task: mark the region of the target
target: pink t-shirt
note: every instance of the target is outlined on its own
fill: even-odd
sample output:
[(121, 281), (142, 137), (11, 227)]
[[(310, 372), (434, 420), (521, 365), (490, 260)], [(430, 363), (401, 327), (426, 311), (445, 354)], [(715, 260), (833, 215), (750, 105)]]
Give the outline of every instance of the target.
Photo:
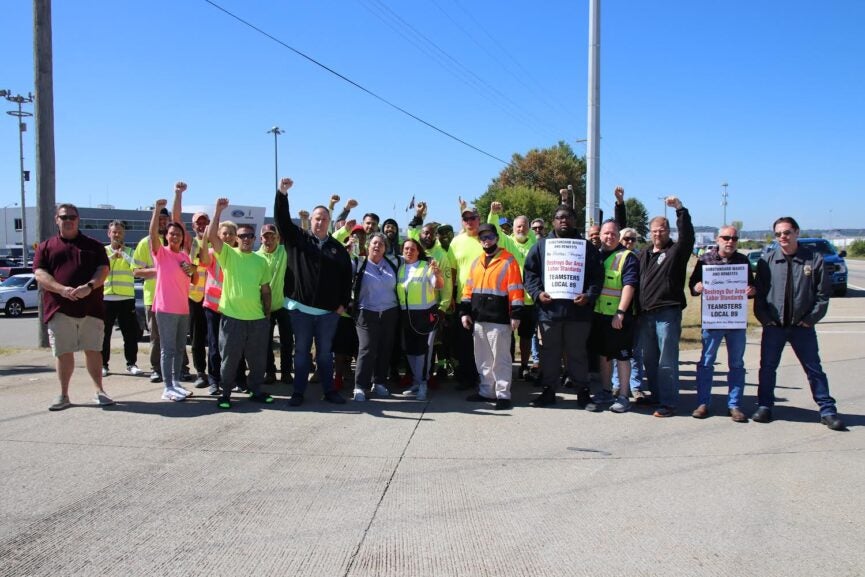
[(186, 251), (174, 252), (165, 246), (160, 246), (158, 250), (154, 255), (154, 262), (157, 270), (156, 285), (153, 307), (154, 311), (165, 313), (180, 314), (189, 314), (188, 298), (189, 294), (190, 279), (181, 266), (182, 262), (192, 263)]

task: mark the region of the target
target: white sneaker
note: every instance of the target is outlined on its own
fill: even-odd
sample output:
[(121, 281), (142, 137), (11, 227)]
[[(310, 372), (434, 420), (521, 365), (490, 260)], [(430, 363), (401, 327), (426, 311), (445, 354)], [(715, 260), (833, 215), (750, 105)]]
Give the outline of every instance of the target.
[(170, 388), (172, 388), (176, 392), (183, 395), (184, 397), (188, 397), (192, 396), (192, 392), (184, 388), (180, 383), (175, 381)]
[(109, 371), (108, 368), (104, 367), (103, 367), (101, 371), (101, 373), (102, 377), (106, 377), (109, 375)]
[(366, 396), (363, 390), (355, 388), (353, 391), (352, 401), (356, 401), (361, 402), (366, 401)]
[(176, 402), (184, 401), (186, 398), (186, 396), (172, 388), (168, 387), (170, 388), (165, 388), (161, 398), (164, 400), (168, 400)]
[(110, 406), (115, 404), (114, 400), (109, 397), (104, 391), (99, 391), (95, 394), (94, 401), (95, 403), (101, 406)]
[(377, 384), (373, 386), (373, 391), (376, 396), (381, 397), (386, 397), (390, 396), (390, 393), (386, 386), (382, 384)]
[(144, 372), (135, 365), (128, 365), (126, 371), (127, 373), (134, 376), (139, 376), (144, 374)]

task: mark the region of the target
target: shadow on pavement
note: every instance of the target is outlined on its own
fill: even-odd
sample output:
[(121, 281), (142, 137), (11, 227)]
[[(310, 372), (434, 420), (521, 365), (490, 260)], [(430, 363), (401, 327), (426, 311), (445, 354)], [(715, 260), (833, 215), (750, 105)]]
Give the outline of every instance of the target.
[(17, 376), (22, 376), (30, 374), (51, 373), (55, 371), (54, 367), (35, 365), (13, 365), (0, 368), (0, 377), (16, 375)]

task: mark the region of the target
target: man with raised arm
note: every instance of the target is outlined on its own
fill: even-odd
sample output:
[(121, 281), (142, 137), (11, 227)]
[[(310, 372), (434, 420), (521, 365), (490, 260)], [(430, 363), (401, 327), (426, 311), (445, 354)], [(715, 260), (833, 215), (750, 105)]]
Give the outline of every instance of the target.
[(273, 397), (261, 391), (266, 366), (270, 324), (271, 298), (270, 284), (271, 274), (267, 259), (252, 251), (256, 236), (255, 228), (249, 224), (240, 224), (237, 228), (238, 247), (234, 248), (224, 243), (218, 233), (220, 218), (229, 201), (225, 198), (218, 198), (216, 204), (213, 220), (208, 226), (207, 239), (224, 274), (219, 310), (221, 314), (219, 344), (221, 359), (221, 380), (222, 392), (218, 402), (219, 409), (231, 409), (230, 397), (241, 358), (245, 357), (249, 370), (247, 386), (250, 391), (249, 399), (254, 402), (273, 403)]
[(285, 247), (288, 259), (284, 286), (285, 308), (289, 309), (295, 337), (295, 360), (294, 391), (289, 402), (290, 406), (300, 406), (304, 401), (309, 378), (313, 339), (316, 347), (316, 363), (325, 401), (342, 405), (346, 400), (334, 389), (332, 345), (339, 317), (348, 305), (351, 297), (352, 269), (350, 258), (346, 248), (328, 233), (330, 214), (326, 206), (316, 206), (310, 216), (310, 231), (301, 230), (290, 218), (288, 192), (294, 182), (289, 178), (282, 178), (275, 199), (274, 216), (281, 241)]

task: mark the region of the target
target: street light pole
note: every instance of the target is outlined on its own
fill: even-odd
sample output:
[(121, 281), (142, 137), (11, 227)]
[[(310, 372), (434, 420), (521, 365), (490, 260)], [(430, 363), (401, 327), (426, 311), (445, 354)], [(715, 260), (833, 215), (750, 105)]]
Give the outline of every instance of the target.
[(25, 211), (26, 207), (25, 196), (25, 179), (23, 145), (23, 132), (26, 131), (26, 124), (22, 119), (33, 115), (32, 113), (21, 110), (24, 103), (32, 103), (34, 99), (32, 93), (25, 97), (19, 94), (14, 96), (7, 90), (0, 90), (0, 96), (4, 97), (9, 101), (17, 104), (17, 110), (7, 111), (7, 114), (18, 118), (19, 130), (20, 189), (21, 201), (22, 241), (22, 266), (27, 266), (28, 257), (26, 217)]
[(727, 188), (728, 184), (726, 181), (722, 183), (723, 190), (722, 195), (723, 219), (722, 226), (727, 226), (727, 218), (726, 214), (728, 201), (727, 202), (728, 196)]
[(278, 136), (286, 132), (277, 126), (275, 126), (266, 132), (268, 133), (272, 133), (274, 137), (274, 155), (275, 177), (275, 186), (277, 190), (279, 187), (278, 156)]

